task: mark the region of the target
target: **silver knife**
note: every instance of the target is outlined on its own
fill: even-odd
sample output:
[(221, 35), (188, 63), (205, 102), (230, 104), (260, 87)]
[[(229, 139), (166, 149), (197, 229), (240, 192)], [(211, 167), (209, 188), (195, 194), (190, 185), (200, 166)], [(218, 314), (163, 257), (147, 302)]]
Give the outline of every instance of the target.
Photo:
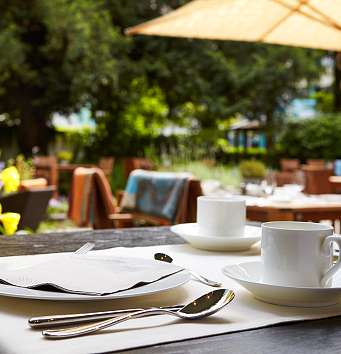
[[(144, 310), (144, 308), (135, 308), (137, 309), (132, 309), (116, 310), (99, 312), (87, 313), (74, 314), (58, 315), (53, 315), (37, 317), (33, 317), (28, 320), (28, 324), (33, 328), (43, 328), (55, 326), (60, 325), (71, 325), (76, 323), (96, 321), (97, 320), (107, 319), (138, 311)], [(177, 310), (183, 307), (185, 305), (176, 305), (172, 306), (160, 307), (162, 309)]]

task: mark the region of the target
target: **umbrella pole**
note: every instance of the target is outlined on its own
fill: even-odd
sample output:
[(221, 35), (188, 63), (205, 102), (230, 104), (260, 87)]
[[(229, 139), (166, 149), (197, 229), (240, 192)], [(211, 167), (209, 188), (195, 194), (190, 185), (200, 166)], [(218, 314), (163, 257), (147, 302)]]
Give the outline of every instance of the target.
[(335, 112), (341, 112), (341, 52), (335, 52), (334, 61), (335, 65), (334, 66), (334, 108)]

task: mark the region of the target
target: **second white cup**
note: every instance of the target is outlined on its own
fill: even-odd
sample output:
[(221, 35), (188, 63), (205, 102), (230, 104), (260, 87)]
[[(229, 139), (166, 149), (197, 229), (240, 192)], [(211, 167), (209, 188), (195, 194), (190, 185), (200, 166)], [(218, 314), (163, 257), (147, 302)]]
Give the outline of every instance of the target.
[(206, 236), (223, 237), (236, 237), (243, 236), (246, 220), (246, 211), (245, 200), (239, 197), (230, 197), (228, 198), (216, 197), (200, 196), (197, 201), (197, 223), (200, 229)]
[(286, 221), (277, 221), (273, 222), (267, 222), (262, 224), (262, 238), (261, 253), (263, 269), (262, 276), (262, 282), (283, 286), (306, 287), (321, 287), (330, 285), (330, 280), (341, 267), (341, 260), (339, 256), (337, 263), (333, 264), (332, 253), (332, 243), (335, 242), (341, 247), (341, 236), (334, 234), (334, 230), (331, 226), (318, 223)]

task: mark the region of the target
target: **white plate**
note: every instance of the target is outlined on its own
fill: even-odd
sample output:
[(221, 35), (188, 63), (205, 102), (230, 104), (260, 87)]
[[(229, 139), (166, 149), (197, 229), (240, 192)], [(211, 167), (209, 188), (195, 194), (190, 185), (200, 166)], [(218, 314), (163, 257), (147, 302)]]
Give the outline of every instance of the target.
[(341, 280), (336, 278), (332, 287), (327, 288), (291, 287), (266, 284), (261, 282), (261, 261), (247, 262), (234, 265), (228, 265), (223, 268), (223, 273), (230, 278), (236, 281), (254, 295), (258, 299), (270, 303), (280, 305), (306, 307), (316, 307), (333, 305), (341, 301)]
[(216, 237), (213, 235), (203, 235), (201, 234), (197, 223), (188, 223), (184, 224), (173, 225), (170, 230), (184, 239), (194, 247), (201, 249), (215, 251), (240, 251), (249, 249), (250, 247), (261, 239), (261, 228), (253, 226), (245, 226), (245, 231), (244, 235), (240, 236), (233, 237), (229, 236), (223, 237)]
[(119, 299), (148, 295), (172, 289), (184, 284), (190, 280), (191, 276), (187, 270), (184, 270), (161, 279), (152, 283), (147, 284), (140, 287), (130, 289), (113, 294), (102, 296), (95, 296), (83, 295), (45, 291), (18, 287), (0, 284), (0, 296), (42, 300), (74, 301), (106, 300)]

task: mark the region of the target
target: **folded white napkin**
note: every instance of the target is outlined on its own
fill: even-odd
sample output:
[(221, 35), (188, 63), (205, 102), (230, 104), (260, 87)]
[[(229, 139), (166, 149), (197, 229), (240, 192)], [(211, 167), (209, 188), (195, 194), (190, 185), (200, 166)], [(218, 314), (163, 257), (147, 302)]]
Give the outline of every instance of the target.
[(136, 258), (105, 256), (91, 255), (59, 254), (52, 254), (45, 257), (23, 257), (22, 260), (13, 262), (10, 258), (5, 261), (0, 261), (0, 280), (11, 285), (30, 288), (40, 288), (49, 285), (65, 292), (82, 294), (87, 295), (105, 295), (153, 282), (182, 270), (179, 266), (158, 261)]

